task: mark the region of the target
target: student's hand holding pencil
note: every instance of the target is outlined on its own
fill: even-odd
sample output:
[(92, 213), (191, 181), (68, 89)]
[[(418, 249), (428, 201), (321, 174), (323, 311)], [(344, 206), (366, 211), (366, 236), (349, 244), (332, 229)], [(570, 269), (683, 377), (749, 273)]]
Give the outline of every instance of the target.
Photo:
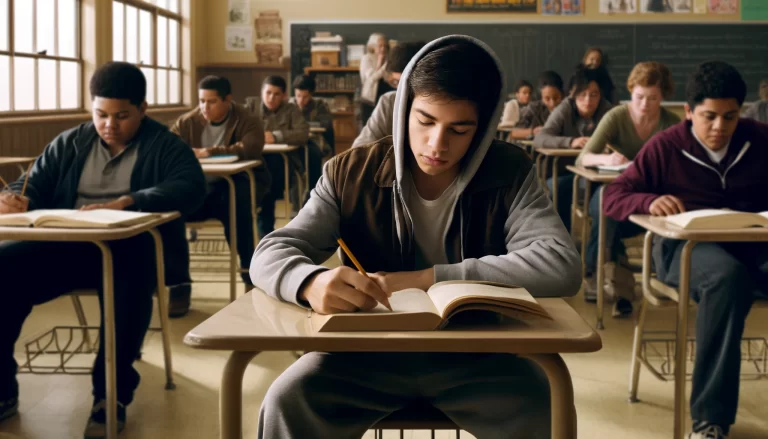
[(382, 290), (375, 281), (355, 270), (345, 266), (322, 272), (310, 278), (308, 282), (299, 290), (299, 298), (308, 302), (315, 311), (321, 314), (332, 314), (371, 310), (380, 303), (389, 307), (388, 295)]
[(29, 203), (29, 199), (9, 191), (0, 192), (0, 214), (24, 213), (28, 211)]

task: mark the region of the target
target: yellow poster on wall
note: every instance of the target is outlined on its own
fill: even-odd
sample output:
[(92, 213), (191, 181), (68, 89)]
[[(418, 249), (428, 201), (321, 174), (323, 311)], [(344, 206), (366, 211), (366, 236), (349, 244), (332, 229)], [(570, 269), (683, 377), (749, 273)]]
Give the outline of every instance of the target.
[(538, 0), (447, 0), (447, 12), (517, 12), (536, 13)]

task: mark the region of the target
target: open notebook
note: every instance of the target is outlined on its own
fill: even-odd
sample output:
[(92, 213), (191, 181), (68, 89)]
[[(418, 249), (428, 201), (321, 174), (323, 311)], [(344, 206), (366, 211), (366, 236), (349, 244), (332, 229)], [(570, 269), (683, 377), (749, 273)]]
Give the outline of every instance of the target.
[(537, 317), (550, 318), (546, 312), (530, 294), (523, 288), (487, 283), (467, 281), (449, 281), (435, 284), (427, 292), (417, 289), (408, 289), (396, 292), (389, 298), (394, 311), (391, 311), (380, 304), (370, 312), (363, 312), (327, 315), (312, 312), (311, 319), (312, 328), (317, 332), (390, 331), (428, 331), (442, 329), (451, 318), (462, 312), (471, 311), (486, 311), (513, 318)]
[(632, 165), (632, 161), (626, 163), (618, 165), (599, 165), (594, 167), (598, 172), (603, 173), (621, 173)]
[(0, 226), (35, 227), (68, 228), (113, 228), (126, 227), (147, 222), (159, 217), (159, 214), (103, 209), (99, 209), (88, 211), (57, 209), (55, 210), (36, 210), (24, 213), (0, 215)]
[(755, 227), (768, 227), (768, 212), (754, 213), (743, 212), (727, 210), (709, 209), (702, 209), (665, 217), (667, 222), (687, 230), (702, 229), (735, 229)]
[(237, 155), (218, 155), (204, 158), (199, 158), (199, 162), (202, 164), (223, 164), (234, 163), (238, 161), (239, 159)]

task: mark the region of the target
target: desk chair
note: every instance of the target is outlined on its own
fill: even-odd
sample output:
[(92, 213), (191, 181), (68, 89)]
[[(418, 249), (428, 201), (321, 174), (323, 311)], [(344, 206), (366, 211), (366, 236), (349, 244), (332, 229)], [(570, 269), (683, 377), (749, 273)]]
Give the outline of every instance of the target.
[(404, 430), (431, 430), (431, 438), (435, 439), (435, 430), (454, 430), (456, 433), (456, 439), (459, 439), (460, 431), (459, 427), (441, 411), (429, 404), (423, 403), (417, 403), (397, 411), (393, 413), (376, 423), (371, 429), (374, 429), (375, 439), (383, 439), (383, 430), (400, 430), (400, 438), (404, 439)]
[[(635, 328), (631, 361), (630, 366), (629, 403), (635, 403), (640, 401), (637, 397), (641, 363), (655, 376), (662, 381), (668, 381), (671, 374), (674, 381), (674, 356), (669, 356), (670, 372), (657, 371), (648, 359), (647, 349), (644, 349), (644, 335), (646, 314), (648, 305), (658, 308), (667, 307), (677, 307), (678, 299), (678, 290), (654, 278), (651, 273), (651, 256), (653, 236), (653, 232), (647, 232), (644, 240), (642, 281), (643, 299)], [(768, 377), (768, 370), (766, 370), (766, 355), (768, 355), (768, 345), (765, 339), (754, 339), (742, 338), (742, 344), (746, 341), (749, 343), (756, 342), (762, 343), (762, 350), (758, 349), (757, 358), (753, 358), (752, 350), (747, 349), (746, 358), (742, 352), (742, 361), (753, 362), (758, 373), (747, 375), (742, 372), (742, 377), (758, 379), (762, 377)], [(753, 305), (753, 309), (763, 308), (768, 309), (768, 300), (757, 300)], [(688, 338), (689, 351), (693, 352), (691, 344), (693, 340)], [(692, 360), (693, 354), (688, 354), (688, 358)], [(692, 301), (689, 310), (696, 304)], [(675, 348), (673, 346), (670, 351), (674, 352)], [(675, 343), (674, 338), (670, 343)]]

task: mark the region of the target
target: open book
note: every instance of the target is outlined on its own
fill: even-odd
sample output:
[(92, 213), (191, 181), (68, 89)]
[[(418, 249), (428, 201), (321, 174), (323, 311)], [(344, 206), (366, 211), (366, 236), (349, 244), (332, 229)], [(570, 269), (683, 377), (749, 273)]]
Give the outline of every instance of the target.
[(55, 210), (36, 210), (24, 213), (0, 215), (0, 226), (39, 227), (62, 228), (113, 228), (126, 227), (147, 222), (158, 217), (160, 214), (102, 209), (88, 211), (57, 209)]
[(234, 163), (238, 161), (239, 159), (237, 155), (218, 155), (204, 158), (199, 158), (199, 162), (202, 164), (223, 164)]
[(632, 163), (631, 161), (626, 163), (618, 165), (600, 165), (595, 167), (598, 172), (603, 173), (620, 173), (627, 169)]
[(725, 210), (711, 209), (702, 209), (665, 217), (666, 221), (681, 228), (690, 230), (699, 229), (735, 229), (755, 227), (768, 227), (768, 212), (752, 213)]
[(451, 318), (464, 311), (487, 311), (511, 318), (534, 317), (551, 318), (526, 289), (497, 284), (467, 281), (449, 281), (435, 284), (427, 292), (417, 289), (407, 289), (393, 293), (389, 300), (394, 311), (390, 311), (380, 304), (371, 311), (352, 313), (325, 315), (312, 312), (311, 319), (312, 328), (318, 332), (387, 331), (429, 331), (443, 328)]

